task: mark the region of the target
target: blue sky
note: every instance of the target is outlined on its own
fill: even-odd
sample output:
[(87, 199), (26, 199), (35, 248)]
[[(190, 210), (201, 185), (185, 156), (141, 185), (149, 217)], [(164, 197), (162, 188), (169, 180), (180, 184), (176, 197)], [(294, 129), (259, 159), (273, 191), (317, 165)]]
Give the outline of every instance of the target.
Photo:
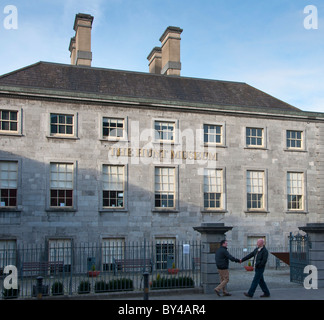
[[(74, 35), (73, 24), (76, 13), (88, 13), (94, 16), (92, 36), (93, 67), (99, 67), (144, 72), (148, 72), (148, 64), (147, 57), (153, 47), (160, 45), (159, 39), (167, 26), (177, 26), (183, 29), (181, 47), (182, 76), (245, 82), (303, 110), (324, 112), (324, 0), (318, 0), (199, 0), (45, 0), (0, 0), (0, 75), (40, 61), (46, 61), (70, 64), (70, 55), (68, 49), (70, 38)], [(3, 10), (8, 5), (15, 5), (18, 11), (18, 28), (10, 31), (4, 27), (3, 22), (7, 16)], [(318, 29), (307, 30), (304, 26), (304, 20), (307, 16), (303, 10), (308, 5), (315, 5), (318, 11)]]

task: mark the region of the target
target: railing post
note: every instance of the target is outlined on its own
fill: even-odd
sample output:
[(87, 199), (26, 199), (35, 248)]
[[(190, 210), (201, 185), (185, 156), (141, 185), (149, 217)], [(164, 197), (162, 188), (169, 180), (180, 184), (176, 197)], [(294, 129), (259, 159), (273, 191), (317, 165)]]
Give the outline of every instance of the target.
[(36, 294), (38, 300), (42, 299), (43, 293), (43, 277), (40, 276), (36, 278), (37, 282), (36, 287)]
[(144, 280), (144, 300), (149, 300), (149, 274), (148, 272), (144, 272), (143, 274)]

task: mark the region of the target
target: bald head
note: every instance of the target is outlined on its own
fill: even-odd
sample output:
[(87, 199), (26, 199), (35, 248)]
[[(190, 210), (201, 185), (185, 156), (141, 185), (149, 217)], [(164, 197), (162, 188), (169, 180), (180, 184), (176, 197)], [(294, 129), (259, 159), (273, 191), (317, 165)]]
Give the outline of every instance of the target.
[(260, 248), (264, 246), (264, 240), (261, 238), (257, 240), (257, 246)]

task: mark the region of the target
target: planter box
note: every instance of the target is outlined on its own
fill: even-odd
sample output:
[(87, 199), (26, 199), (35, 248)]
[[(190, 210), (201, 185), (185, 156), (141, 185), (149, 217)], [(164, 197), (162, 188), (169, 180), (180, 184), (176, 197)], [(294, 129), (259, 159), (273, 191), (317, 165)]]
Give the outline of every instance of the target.
[(177, 274), (179, 270), (180, 269), (170, 268), (168, 270), (169, 275), (170, 274)]
[(254, 269), (254, 267), (250, 266), (245, 266), (243, 267), (247, 270), (245, 271), (253, 271)]
[(3, 296), (3, 299), (11, 299), (18, 298), (19, 293), (19, 289), (4, 289), (3, 294), (2, 292)]
[(99, 276), (100, 272), (101, 271), (88, 271), (88, 276), (91, 277), (95, 277)]

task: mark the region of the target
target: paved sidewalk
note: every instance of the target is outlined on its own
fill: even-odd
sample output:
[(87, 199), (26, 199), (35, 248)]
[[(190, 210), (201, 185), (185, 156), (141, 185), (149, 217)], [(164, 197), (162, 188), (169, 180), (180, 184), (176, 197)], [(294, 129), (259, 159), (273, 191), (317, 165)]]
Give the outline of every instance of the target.
[[(215, 294), (205, 294), (201, 293), (185, 294), (172, 295), (156, 296), (150, 296), (149, 300), (167, 300), (171, 301), (176, 300), (215, 300), (219, 301), (232, 300), (261, 300), (265, 301), (270, 300), (324, 300), (324, 288), (319, 289), (315, 290), (315, 289), (308, 290), (303, 287), (298, 288), (290, 288), (274, 289), (270, 290), (271, 294), (270, 298), (261, 298), (262, 291), (257, 290), (253, 298), (246, 297), (244, 294), (247, 290), (231, 291), (232, 296), (228, 297), (219, 297)], [(142, 299), (132, 298), (135, 300), (140, 300)]]
[[(215, 293), (209, 294), (205, 294), (200, 290), (164, 290), (159, 293), (158, 290), (154, 291), (150, 291), (149, 300), (166, 300), (170, 301), (177, 300), (218, 300), (222, 301), (229, 300), (324, 300), (324, 288), (306, 290), (303, 285), (290, 282), (290, 273), (288, 268), (279, 270), (271, 269), (265, 269), (264, 277), (271, 294), (270, 298), (259, 298), (262, 293), (259, 286), (257, 289), (253, 298), (244, 297), (244, 292), (248, 291), (254, 275), (254, 272), (248, 272), (240, 268), (238, 269), (230, 269), (230, 281), (228, 285), (228, 291), (233, 295), (229, 297), (218, 297)], [(130, 296), (125, 295), (117, 297), (110, 297), (107, 299), (118, 300), (143, 300), (143, 295), (135, 296)]]

